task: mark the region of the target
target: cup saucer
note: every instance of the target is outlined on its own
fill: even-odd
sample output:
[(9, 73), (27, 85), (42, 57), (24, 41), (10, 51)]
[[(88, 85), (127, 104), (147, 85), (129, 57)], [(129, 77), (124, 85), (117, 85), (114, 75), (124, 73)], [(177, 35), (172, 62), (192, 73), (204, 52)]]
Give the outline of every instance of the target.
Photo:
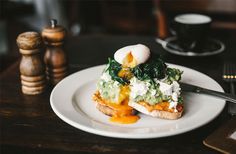
[[(215, 55), (220, 53), (224, 51), (225, 47), (224, 43), (223, 43), (219, 40), (211, 38), (207, 38), (206, 41), (205, 45), (201, 48), (193, 48), (192, 51), (183, 52), (183, 51), (176, 50), (176, 48), (172, 48), (171, 46), (166, 45), (162, 45), (164, 49), (170, 53), (183, 56), (206, 56)], [(166, 41), (166, 42), (171, 44), (175, 46), (179, 46), (177, 42), (177, 38), (175, 37), (170, 37), (164, 40)], [(181, 48), (180, 46), (179, 48)]]

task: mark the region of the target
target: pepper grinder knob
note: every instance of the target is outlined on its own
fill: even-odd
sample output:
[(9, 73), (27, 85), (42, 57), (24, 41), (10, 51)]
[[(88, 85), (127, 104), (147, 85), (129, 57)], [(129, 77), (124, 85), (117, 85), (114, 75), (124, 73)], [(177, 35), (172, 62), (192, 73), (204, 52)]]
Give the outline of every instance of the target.
[(52, 19), (50, 20), (51, 24), (51, 28), (55, 28), (57, 25), (57, 20), (56, 19)]

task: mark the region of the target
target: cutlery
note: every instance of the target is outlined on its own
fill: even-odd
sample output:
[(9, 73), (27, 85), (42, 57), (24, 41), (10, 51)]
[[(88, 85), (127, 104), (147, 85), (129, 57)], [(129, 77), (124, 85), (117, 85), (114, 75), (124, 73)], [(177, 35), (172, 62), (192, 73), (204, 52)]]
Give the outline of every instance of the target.
[(236, 103), (236, 96), (231, 94), (220, 92), (204, 88), (189, 84), (185, 83), (182, 83), (181, 81), (180, 86), (182, 91), (187, 92), (191, 92), (196, 93), (209, 95), (217, 97), (228, 101), (234, 103)]
[[(185, 50), (187, 49), (181, 48), (181, 47), (177, 45), (166, 41), (159, 38), (156, 38), (156, 42), (160, 44), (164, 47), (168, 47), (176, 50), (182, 52), (194, 52), (192, 51), (187, 50), (189, 51)], [(190, 46), (190, 48), (188, 49), (193, 50), (191, 49), (195, 48), (196, 44), (196, 41), (194, 41)]]
[(164, 47), (169, 47), (174, 49), (178, 51), (185, 52), (187, 51), (182, 48), (174, 44), (168, 42), (164, 40), (157, 38), (156, 37), (156, 42), (160, 44)]
[[(235, 95), (235, 90), (234, 83), (236, 80), (236, 65), (232, 63), (225, 63), (224, 66), (223, 71), (223, 75), (222, 77), (224, 81), (229, 83), (230, 85), (230, 93), (233, 95)], [(235, 104), (231, 104), (231, 102), (228, 106), (228, 113), (230, 113), (232, 115), (236, 115), (236, 106)]]

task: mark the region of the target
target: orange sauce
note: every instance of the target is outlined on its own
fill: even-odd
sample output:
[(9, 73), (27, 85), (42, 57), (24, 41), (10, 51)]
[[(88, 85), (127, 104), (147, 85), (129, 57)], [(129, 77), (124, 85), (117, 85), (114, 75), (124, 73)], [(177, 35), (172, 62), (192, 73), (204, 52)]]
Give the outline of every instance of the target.
[[(138, 103), (142, 105), (150, 112), (154, 110), (159, 110), (163, 111), (174, 112), (174, 109), (169, 109), (169, 104), (171, 103), (167, 102), (162, 102), (158, 103), (155, 105), (149, 105), (148, 103), (141, 101), (143, 102), (140, 102)], [(177, 109), (179, 112), (183, 110), (183, 109), (182, 105), (179, 105), (178, 103), (177, 108)]]

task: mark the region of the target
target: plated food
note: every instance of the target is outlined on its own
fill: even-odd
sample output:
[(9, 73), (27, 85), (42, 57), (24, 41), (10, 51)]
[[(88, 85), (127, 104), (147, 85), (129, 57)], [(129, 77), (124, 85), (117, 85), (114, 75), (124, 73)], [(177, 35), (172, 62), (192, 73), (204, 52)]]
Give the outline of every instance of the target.
[(160, 57), (151, 56), (149, 48), (147, 46), (140, 44), (127, 46), (116, 51), (114, 55), (114, 59), (110, 58), (108, 63), (97, 83), (97, 89), (93, 96), (93, 100), (95, 101), (97, 109), (109, 116), (111, 116), (110, 121), (126, 124), (131, 123), (135, 123), (139, 118), (138, 114), (140, 113), (159, 118), (170, 119), (177, 119), (181, 117), (184, 110), (183, 101), (181, 94), (181, 89), (179, 83), (182, 72), (178, 69), (168, 67)]

